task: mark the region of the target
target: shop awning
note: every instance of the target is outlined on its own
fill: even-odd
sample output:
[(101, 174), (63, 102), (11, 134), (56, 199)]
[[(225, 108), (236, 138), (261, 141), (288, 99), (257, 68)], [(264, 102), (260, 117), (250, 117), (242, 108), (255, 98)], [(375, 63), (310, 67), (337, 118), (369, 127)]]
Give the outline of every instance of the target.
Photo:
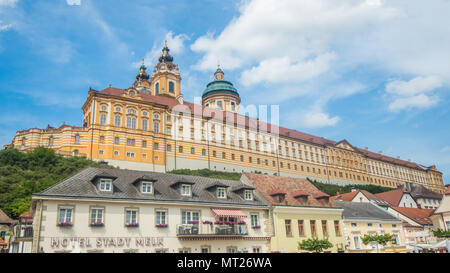
[(229, 217), (244, 218), (248, 216), (243, 212), (244, 211), (234, 209), (211, 209), (214, 214), (219, 217)]

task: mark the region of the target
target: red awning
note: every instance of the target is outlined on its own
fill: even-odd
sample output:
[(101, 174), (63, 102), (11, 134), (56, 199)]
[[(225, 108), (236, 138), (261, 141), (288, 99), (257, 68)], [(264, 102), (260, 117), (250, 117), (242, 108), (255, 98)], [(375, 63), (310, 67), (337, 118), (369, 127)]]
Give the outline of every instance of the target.
[(248, 216), (241, 210), (229, 209), (211, 209), (214, 214), (219, 217), (229, 217), (244, 218)]

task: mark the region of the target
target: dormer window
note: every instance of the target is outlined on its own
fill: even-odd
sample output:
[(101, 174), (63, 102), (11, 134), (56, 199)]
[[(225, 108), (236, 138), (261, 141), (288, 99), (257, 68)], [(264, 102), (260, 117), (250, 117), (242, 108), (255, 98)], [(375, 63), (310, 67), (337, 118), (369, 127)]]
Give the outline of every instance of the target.
[(184, 196), (191, 196), (191, 185), (187, 184), (182, 184), (181, 187), (181, 195)]
[(110, 179), (100, 179), (99, 188), (100, 191), (111, 191), (112, 189), (112, 180)]
[(279, 194), (275, 196), (277, 199), (279, 203), (280, 203), (284, 202), (285, 198), (285, 195), (283, 194)]
[(153, 183), (151, 182), (142, 182), (142, 193), (152, 194), (153, 192)]
[(245, 200), (253, 201), (251, 200), (253, 200), (253, 194), (252, 190), (245, 190), (244, 195)]
[(217, 190), (217, 198), (221, 198), (223, 199), (227, 198), (226, 193), (226, 188), (222, 187), (218, 187)]

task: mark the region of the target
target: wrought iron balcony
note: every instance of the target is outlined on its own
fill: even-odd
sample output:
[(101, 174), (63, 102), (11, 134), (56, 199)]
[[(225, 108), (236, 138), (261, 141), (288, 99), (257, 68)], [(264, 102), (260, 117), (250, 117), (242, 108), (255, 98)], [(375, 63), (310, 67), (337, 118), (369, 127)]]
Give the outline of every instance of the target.
[(197, 224), (191, 224), (177, 225), (177, 236), (181, 237), (214, 236), (243, 236), (248, 235), (248, 229), (246, 224), (232, 224), (234, 225), (226, 224), (204, 224), (201, 223)]

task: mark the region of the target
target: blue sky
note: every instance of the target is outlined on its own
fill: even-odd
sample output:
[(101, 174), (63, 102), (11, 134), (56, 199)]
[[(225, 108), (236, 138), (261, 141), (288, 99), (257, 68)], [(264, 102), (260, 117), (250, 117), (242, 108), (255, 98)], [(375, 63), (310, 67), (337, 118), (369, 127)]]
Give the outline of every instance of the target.
[(90, 87), (100, 90), (111, 84), (115, 87), (124, 88), (130, 87), (143, 57), (151, 72), (165, 38), (182, 74), (182, 90), (185, 100), (192, 101), (194, 96), (200, 96), (219, 62), (224, 70), (226, 79), (232, 81), (239, 90), (243, 105), (276, 104), (280, 106), (280, 125), (336, 140), (346, 139), (356, 146), (428, 165), (435, 164), (444, 172), (444, 181), (448, 183), (450, 168), (450, 116), (449, 105), (450, 67), (450, 0), (423, 1), (415, 0), (250, 0), (206, 1), (111, 0), (107, 1), (83, 0), (0, 0), (0, 145), (10, 143), (17, 130), (33, 127), (58, 126), (63, 123), (81, 126), (82, 114), (81, 108)]

